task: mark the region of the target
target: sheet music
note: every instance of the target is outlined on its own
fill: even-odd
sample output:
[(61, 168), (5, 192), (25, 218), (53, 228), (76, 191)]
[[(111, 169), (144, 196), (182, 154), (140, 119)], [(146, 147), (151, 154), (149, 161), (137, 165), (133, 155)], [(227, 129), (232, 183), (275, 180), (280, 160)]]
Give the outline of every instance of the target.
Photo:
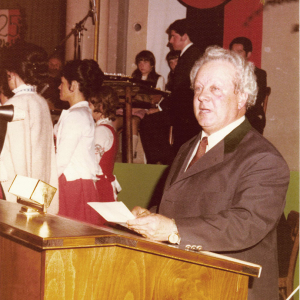
[(135, 217), (122, 201), (117, 201), (115, 202), (88, 202), (88, 204), (100, 214), (106, 221), (115, 223), (123, 225), (123, 226), (126, 225), (127, 220), (131, 219), (135, 219)]

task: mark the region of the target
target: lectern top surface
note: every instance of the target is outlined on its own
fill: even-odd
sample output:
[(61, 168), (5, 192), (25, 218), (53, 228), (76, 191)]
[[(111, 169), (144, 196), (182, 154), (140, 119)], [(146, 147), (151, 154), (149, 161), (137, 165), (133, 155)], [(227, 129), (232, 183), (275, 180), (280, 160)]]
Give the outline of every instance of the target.
[(37, 251), (44, 251), (54, 249), (85, 248), (88, 247), (122, 247), (129, 248), (134, 250), (186, 261), (197, 264), (202, 264), (232, 271), (256, 277), (260, 274), (261, 266), (246, 262), (232, 259), (226, 256), (205, 252), (198, 252), (183, 250), (165, 243), (156, 242), (148, 240), (126, 229), (122, 230), (103, 226), (99, 227), (54, 215), (48, 214), (42, 214), (30, 217), (20, 212), (22, 205), (1, 200), (0, 201), (0, 236), (11, 240)]

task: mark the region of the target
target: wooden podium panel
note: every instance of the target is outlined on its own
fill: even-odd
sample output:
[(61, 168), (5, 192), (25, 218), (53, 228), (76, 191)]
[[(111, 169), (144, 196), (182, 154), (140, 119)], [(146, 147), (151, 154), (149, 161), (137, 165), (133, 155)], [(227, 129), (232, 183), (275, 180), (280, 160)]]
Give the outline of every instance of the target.
[(113, 228), (90, 226), (86, 224), (47, 214), (35, 217), (29, 218), (19, 212), (21, 205), (0, 200), (0, 299), (18, 300), (22, 299), (72, 300), (125, 299), (132, 300), (155, 299), (221, 299), (247, 299), (247, 289), (249, 276), (257, 277), (261, 270), (260, 266), (210, 253), (181, 250), (174, 246), (147, 240), (137, 235), (122, 231)]

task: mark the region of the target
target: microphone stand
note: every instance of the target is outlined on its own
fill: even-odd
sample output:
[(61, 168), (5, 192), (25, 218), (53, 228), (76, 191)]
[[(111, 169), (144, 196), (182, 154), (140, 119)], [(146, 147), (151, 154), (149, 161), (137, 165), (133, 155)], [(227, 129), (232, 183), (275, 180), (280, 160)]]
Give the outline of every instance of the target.
[(76, 23), (75, 28), (71, 29), (71, 32), (63, 39), (59, 45), (55, 47), (54, 52), (58, 51), (73, 34), (74, 36), (74, 60), (77, 59), (81, 59), (81, 45), (83, 33), (82, 34), (83, 30), (88, 30), (84, 27), (86, 20), (90, 17), (94, 18), (93, 17), (94, 13), (93, 10), (89, 10), (89, 11), (87, 14), (80, 22)]

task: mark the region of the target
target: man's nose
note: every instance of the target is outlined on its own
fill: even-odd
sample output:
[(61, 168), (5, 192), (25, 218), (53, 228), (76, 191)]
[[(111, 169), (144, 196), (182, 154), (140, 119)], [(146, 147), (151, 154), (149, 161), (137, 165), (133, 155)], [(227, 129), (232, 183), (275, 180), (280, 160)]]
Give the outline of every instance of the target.
[(210, 98), (209, 95), (208, 91), (205, 89), (202, 90), (202, 91), (196, 94), (197, 99), (199, 102), (208, 101), (209, 101)]

